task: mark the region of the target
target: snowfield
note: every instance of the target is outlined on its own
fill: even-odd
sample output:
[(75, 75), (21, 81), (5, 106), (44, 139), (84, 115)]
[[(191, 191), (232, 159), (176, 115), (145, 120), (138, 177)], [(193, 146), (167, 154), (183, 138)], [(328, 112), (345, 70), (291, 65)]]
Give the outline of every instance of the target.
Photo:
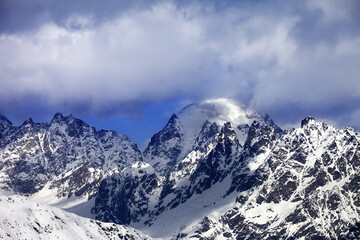
[(52, 239), (72, 239), (147, 239), (152, 239), (132, 228), (110, 223), (105, 223), (98, 221), (81, 217), (58, 208), (39, 203), (34, 202), (22, 196), (10, 195), (12, 196), (0, 196), (0, 207), (1, 211), (0, 218), (0, 239), (41, 239), (45, 240)]

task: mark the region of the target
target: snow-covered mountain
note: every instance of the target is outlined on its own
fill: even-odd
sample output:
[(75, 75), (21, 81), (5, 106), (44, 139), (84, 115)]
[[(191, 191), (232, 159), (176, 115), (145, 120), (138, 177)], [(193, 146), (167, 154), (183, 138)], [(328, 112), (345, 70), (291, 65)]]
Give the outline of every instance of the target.
[(15, 126), (3, 116), (0, 119), (0, 187), (21, 194), (29, 195), (41, 192), (49, 197), (49, 191), (52, 198), (42, 199), (46, 202), (53, 203), (56, 199), (67, 198), (72, 196), (81, 197), (86, 201), (94, 195), (102, 179), (114, 171), (125, 168), (134, 162), (142, 160), (142, 156), (136, 145), (125, 136), (113, 131), (103, 130), (99, 131), (79, 119), (57, 113), (50, 123), (35, 123), (30, 119), (26, 121), (20, 126)]
[[(21, 194), (31, 194), (32, 201), (42, 201), (97, 220), (130, 226), (154, 238), (171, 239), (360, 239), (360, 133), (349, 127), (340, 130), (309, 117), (305, 118), (297, 129), (283, 131), (265, 114), (254, 111), (233, 100), (225, 99), (213, 99), (190, 105), (177, 114), (173, 114), (164, 128), (153, 136), (148, 146), (142, 154), (125, 136), (109, 131), (97, 131), (85, 123), (70, 116), (56, 115), (50, 124), (36, 124), (29, 120), (19, 127), (14, 126), (4, 117), (0, 118), (0, 137), (1, 154), (0, 179), (3, 187)], [(34, 175), (39, 183), (31, 187), (32, 191), (20, 191)], [(23, 164), (34, 168), (35, 172), (25, 173), (20, 171)]]
[(150, 163), (159, 173), (165, 175), (181, 160), (185, 158), (192, 150), (197, 147), (199, 134), (206, 123), (214, 124), (213, 129), (222, 127), (225, 123), (229, 122), (236, 134), (238, 141), (242, 144), (245, 142), (249, 128), (253, 121), (257, 121), (263, 124), (266, 124), (274, 128), (277, 133), (281, 133), (282, 130), (275, 124), (267, 114), (255, 111), (236, 101), (228, 99), (213, 99), (211, 100), (206, 100), (202, 102), (189, 105), (182, 110), (177, 115), (173, 114), (166, 126), (158, 133), (153, 136), (148, 146), (144, 152), (145, 161)]
[[(193, 230), (187, 233), (192, 236), (211, 236), (215, 238), (224, 234), (223, 229), (228, 229), (227, 236), (243, 239), (250, 237), (256, 239), (359, 239), (360, 221), (360, 179), (359, 175), (360, 153), (360, 134), (349, 127), (339, 130), (322, 122), (317, 122), (312, 118), (305, 118), (299, 128), (286, 132), (272, 144), (265, 144), (260, 147), (264, 150), (259, 154), (249, 152), (251, 157), (246, 159), (244, 163), (235, 168), (231, 176), (232, 180), (230, 191), (237, 191), (236, 202), (232, 208), (217, 218), (206, 218)], [(256, 144), (261, 141), (258, 137), (251, 141)]]
[[(317, 122), (312, 118), (305, 118), (298, 129), (282, 132), (270, 121), (254, 119), (247, 128), (245, 141), (239, 140), (239, 128), (234, 128), (230, 122), (221, 123), (210, 117), (204, 121), (196, 136), (191, 136), (193, 143), (182, 145), (181, 137), (185, 138), (185, 128), (180, 117), (173, 115), (163, 130), (155, 135), (149, 145), (155, 153), (150, 159), (145, 153), (145, 160), (154, 165), (156, 170), (150, 172), (142, 171), (140, 182), (129, 176), (120, 175), (100, 187), (95, 210), (103, 214), (96, 215), (98, 219), (105, 220), (104, 215), (112, 216), (111, 221), (130, 225), (154, 237), (160, 237), (168, 239), (183, 238), (210, 239), (264, 239), (302, 239), (358, 239), (360, 212), (359, 164), (360, 154), (360, 134), (349, 127), (339, 130), (322, 122)], [(139, 182), (136, 187), (124, 188), (125, 184), (132, 182)], [(123, 213), (118, 209), (125, 209), (132, 216), (125, 219)], [(177, 152), (165, 150), (173, 148), (178, 145)], [(218, 116), (216, 109), (214, 115), (205, 112), (207, 116)], [(107, 209), (106, 215), (99, 209)], [(197, 132), (193, 126), (191, 133)], [(117, 209), (120, 200), (122, 207)], [(134, 176), (138, 176), (136, 168)], [(107, 194), (101, 195), (102, 190)]]
[(105, 223), (98, 221), (80, 217), (76, 215), (48, 205), (34, 202), (24, 197), (18, 196), (0, 196), (0, 207), (1, 211), (0, 218), (0, 239), (6, 239), (10, 240), (17, 239), (64, 239), (62, 240), (82, 239), (152, 239), (151, 238), (132, 228), (110, 223)]

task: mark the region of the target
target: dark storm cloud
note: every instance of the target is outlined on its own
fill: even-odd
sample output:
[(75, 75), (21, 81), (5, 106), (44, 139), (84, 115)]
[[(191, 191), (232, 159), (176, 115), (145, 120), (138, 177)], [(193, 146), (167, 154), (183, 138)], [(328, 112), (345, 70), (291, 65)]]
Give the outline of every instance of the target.
[(98, 116), (110, 116), (116, 114), (138, 114), (148, 102), (159, 102), (174, 98), (195, 99), (214, 97), (235, 97), (272, 115), (276, 121), (287, 127), (307, 115), (315, 115), (341, 126), (347, 123), (359, 128), (360, 70), (360, 37), (359, 20), (360, 4), (356, 1), (160, 1), (40, 1), (2, 1), (0, 8), (0, 65), (1, 97), (0, 110), (3, 114), (35, 106), (46, 109)]

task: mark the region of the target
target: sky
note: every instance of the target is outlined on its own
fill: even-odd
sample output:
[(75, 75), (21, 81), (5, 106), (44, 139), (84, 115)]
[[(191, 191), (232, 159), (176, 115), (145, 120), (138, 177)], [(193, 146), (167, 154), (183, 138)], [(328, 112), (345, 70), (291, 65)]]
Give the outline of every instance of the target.
[(303, 117), (310, 116), (341, 128), (347, 125), (360, 130), (360, 1), (352, 0), (264, 1), (260, 0), (242, 1), (125, 1), (67, 0), (59, 1), (37, 0), (0, 0), (0, 113), (17, 125), (31, 116), (35, 122), (49, 122), (56, 112), (73, 115), (84, 120), (99, 129), (113, 129), (128, 136), (140, 146), (165, 125), (169, 117), (189, 103), (217, 97), (234, 98), (255, 109), (268, 113), (279, 126), (286, 129), (298, 125)]

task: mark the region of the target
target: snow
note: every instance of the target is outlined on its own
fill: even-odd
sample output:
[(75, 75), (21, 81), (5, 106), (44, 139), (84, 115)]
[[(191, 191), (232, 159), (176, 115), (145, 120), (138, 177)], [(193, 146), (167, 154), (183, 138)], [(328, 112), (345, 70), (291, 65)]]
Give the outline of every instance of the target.
[(55, 204), (62, 200), (56, 197), (58, 190), (59, 189), (55, 188), (50, 189), (51, 182), (48, 182), (43, 188), (43, 189), (38, 192), (37, 192), (30, 197), (30, 199), (37, 202), (41, 202), (49, 204)]
[(153, 167), (148, 163), (142, 162), (139, 161), (134, 163), (129, 167), (125, 168), (122, 172), (122, 174), (130, 175), (134, 176), (132, 177), (138, 176), (138, 177), (143, 175), (144, 173), (151, 174), (155, 173), (155, 171)]
[(94, 218), (94, 217), (90, 212), (91, 208), (95, 206), (95, 199), (88, 200), (88, 196), (77, 197), (73, 194), (70, 198), (64, 197), (57, 197), (59, 189), (55, 188), (50, 189), (49, 187), (52, 182), (48, 182), (42, 190), (30, 196), (29, 195), (29, 199), (35, 202), (43, 203), (69, 211), (83, 217)]
[(266, 149), (266, 151), (265, 152), (258, 155), (249, 161), (248, 166), (251, 172), (253, 172), (259, 168), (259, 166), (260, 166), (264, 163), (266, 159), (269, 155), (271, 151), (270, 149)]
[(88, 218), (95, 219), (95, 215), (91, 213), (91, 210), (94, 206), (95, 208), (95, 198), (93, 198), (89, 200), (84, 202), (85, 201), (72, 201), (71, 207), (66, 207), (69, 205), (58, 206), (60, 205), (55, 205), (53, 206), (57, 206), (67, 211), (68, 212), (70, 212), (82, 217)]
[(128, 234), (136, 239), (151, 239), (138, 231), (131, 228), (109, 223), (104, 223), (85, 218), (80, 217), (74, 214), (66, 212), (58, 208), (34, 202), (24, 197), (12, 195), (14, 196), (0, 196), (0, 207), (1, 211), (0, 218), (0, 239), (64, 239), (111, 239), (120, 238), (120, 235), (124, 237)]
[(276, 221), (272, 224), (271, 228), (272, 227), (276, 226), (283, 222), (288, 215), (294, 211), (296, 207), (299, 203), (286, 201), (282, 201), (278, 203), (264, 203), (260, 205), (256, 205), (249, 209), (244, 209), (246, 210), (241, 209), (240, 212), (246, 217), (247, 221), (249, 221), (258, 224), (265, 224), (269, 222)]
[(231, 99), (220, 98), (218, 99), (209, 99), (196, 104), (193, 104), (186, 107), (178, 114), (178, 116), (182, 124), (184, 133), (184, 139), (185, 149), (191, 147), (196, 137), (200, 131), (205, 121), (207, 120), (212, 123), (217, 123), (221, 128), (226, 122), (230, 122), (237, 135), (241, 144), (245, 142), (246, 136), (237, 129), (237, 126), (244, 124), (250, 125), (255, 120), (260, 120), (261, 116), (253, 110)]
[(184, 203), (171, 210), (168, 210), (159, 215), (152, 223), (151, 227), (138, 223), (132, 223), (130, 226), (140, 230), (153, 238), (170, 239), (174, 236), (181, 230), (184, 232), (189, 232), (195, 228), (197, 224), (203, 220), (203, 218), (207, 216), (216, 219), (233, 207), (235, 204), (236, 192), (224, 198), (222, 197), (225, 193), (231, 181), (231, 177), (229, 176), (221, 182), (216, 184), (211, 188), (200, 195), (194, 195)]
[[(39, 191), (28, 197), (33, 201), (43, 203), (61, 208), (79, 214), (79, 215), (93, 218), (94, 216), (89, 212), (94, 205), (94, 199), (89, 199), (92, 192), (86, 192), (79, 196), (75, 196), (75, 194), (71, 194), (71, 197), (68, 197), (71, 191), (75, 191), (75, 186), (70, 186), (69, 179), (65, 179), (75, 173), (78, 170), (83, 167), (81, 166), (70, 171), (55, 177), (50, 181)], [(92, 183), (97, 180), (112, 174), (119, 171), (116, 169), (107, 173), (102, 172), (102, 170), (91, 167), (87, 169), (91, 176), (87, 178), (85, 184)], [(80, 189), (83, 185), (77, 187)], [(59, 181), (61, 184), (59, 185)]]
[(214, 99), (206, 100), (205, 99), (204, 104), (210, 104), (214, 105), (217, 111), (220, 115), (217, 120), (221, 125), (226, 122), (230, 122), (236, 124), (234, 125), (245, 124), (251, 124), (250, 120), (246, 115), (250, 113), (249, 109), (246, 109), (245, 106), (231, 99), (220, 98), (218, 99)]
[(67, 124), (66, 126), (66, 124), (52, 123), (50, 127), (50, 130), (53, 131), (57, 131), (62, 134), (65, 135), (66, 135)]
[(349, 176), (348, 176), (344, 178), (339, 181), (331, 181), (327, 183), (327, 184), (322, 187), (321, 188), (322, 191), (330, 191), (336, 188), (337, 189), (341, 189), (344, 185), (345, 183), (349, 181)]

